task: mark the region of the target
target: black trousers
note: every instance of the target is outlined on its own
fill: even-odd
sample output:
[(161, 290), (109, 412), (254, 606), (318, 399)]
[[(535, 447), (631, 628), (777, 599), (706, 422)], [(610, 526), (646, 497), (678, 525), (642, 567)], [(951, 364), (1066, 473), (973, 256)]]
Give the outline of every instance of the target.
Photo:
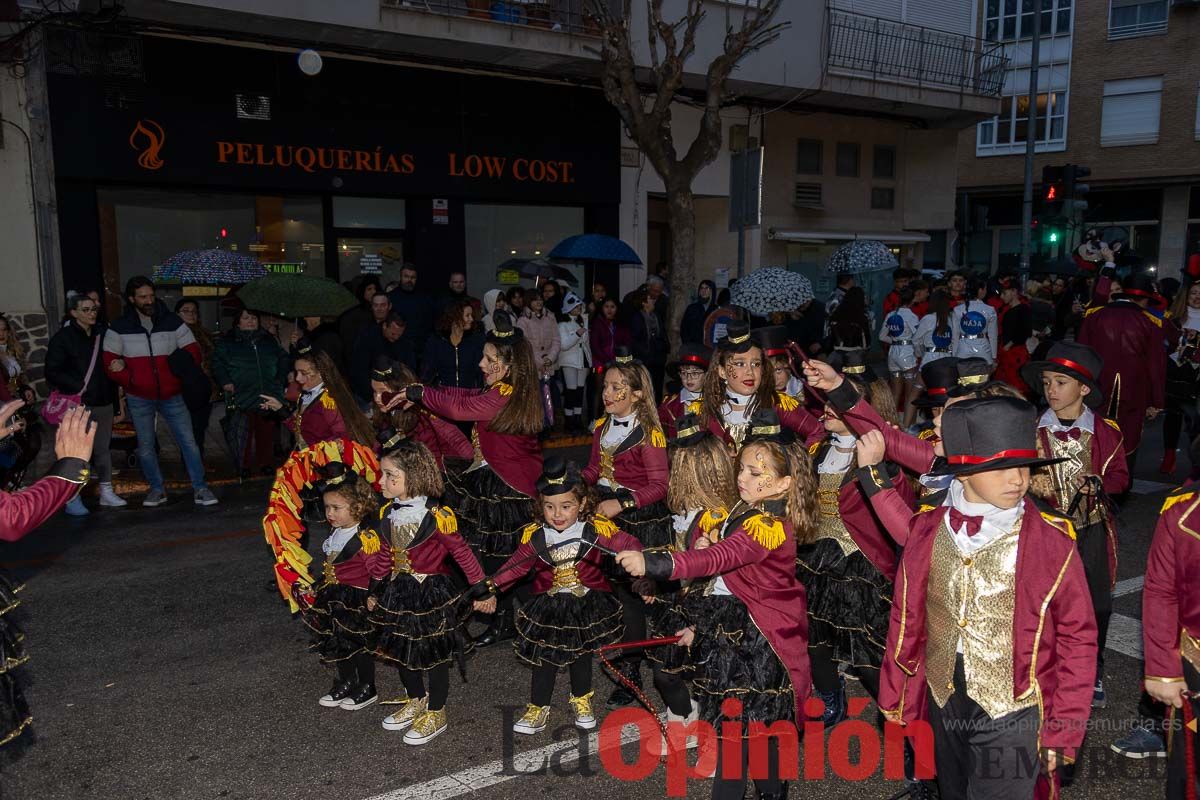
[(967, 695), (961, 655), (956, 661), (954, 680), (955, 690), (943, 708), (938, 708), (931, 695), (929, 699), (929, 716), (933, 732), (938, 786), (941, 800), (1009, 800), (1032, 797), (1040, 768), (1038, 746), (1039, 720), (1037, 707), (1027, 708), (993, 720)]
[[(814, 687), (823, 693), (830, 693), (838, 689), (838, 664), (834, 661), (832, 648), (827, 645), (809, 645), (808, 650), (810, 661), (812, 678)], [(879, 694), (880, 670), (867, 667), (857, 669), (857, 675), (862, 686), (873, 700), (877, 700)]]
[[(724, 763), (723, 755), (724, 747), (718, 743), (720, 749), (717, 762), (717, 770), (713, 783), (712, 796), (713, 800), (744, 800), (751, 745), (749, 739), (742, 735), (741, 768), (737, 772), (737, 777), (727, 777), (727, 773), (733, 772), (732, 766)], [(755, 742), (754, 747), (765, 747), (767, 751), (767, 776), (752, 778), (759, 796), (778, 794), (783, 790), (785, 784), (780, 777), (780, 753), (777, 739), (770, 737), (764, 742)]]
[[(1200, 763), (1200, 736), (1188, 730), (1183, 724), (1183, 716), (1181, 710), (1174, 710), (1176, 724), (1172, 736), (1168, 761), (1166, 793), (1167, 800), (1184, 800), (1186, 796), (1188, 778), (1186, 764), (1186, 751), (1187, 739), (1191, 739), (1191, 745), (1196, 763)], [(1186, 685), (1191, 692), (1200, 693), (1200, 673), (1188, 662), (1184, 659), (1183, 668)], [(1183, 701), (1191, 704), (1193, 716), (1200, 719), (1200, 700), (1194, 699)], [(1200, 780), (1197, 775), (1192, 775), (1191, 779), (1200, 792)]]
[(1103, 523), (1094, 523), (1078, 530), (1076, 544), (1079, 553), (1095, 615), (1098, 629), (1097, 680), (1102, 677), (1107, 634), (1113, 607), (1112, 588), (1112, 577), (1109, 559), (1109, 544), (1106, 527)]
[[(531, 703), (542, 707), (550, 705), (558, 670), (557, 666), (544, 664), (532, 668)], [(592, 654), (583, 654), (568, 666), (572, 697), (582, 697), (592, 691)]]
[(676, 674), (663, 672), (661, 666), (655, 662), (653, 666), (653, 684), (671, 713), (681, 717), (687, 717), (691, 712), (691, 698), (686, 681)]
[[(647, 615), (645, 602), (633, 590), (632, 585), (628, 580), (616, 579), (611, 581), (614, 595), (622, 606), (622, 618), (624, 626), (623, 642), (635, 642), (647, 639)], [(644, 656), (643, 650), (626, 650), (620, 659), (632, 669), (639, 668)]]

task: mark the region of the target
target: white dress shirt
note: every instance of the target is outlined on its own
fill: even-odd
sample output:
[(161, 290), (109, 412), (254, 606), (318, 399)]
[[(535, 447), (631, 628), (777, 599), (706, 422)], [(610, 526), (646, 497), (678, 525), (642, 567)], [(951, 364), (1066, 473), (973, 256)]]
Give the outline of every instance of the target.
[(300, 398), (300, 406), (301, 410), (305, 410), (320, 394), (324, 388), (323, 381), (311, 389), (302, 391)]
[(358, 524), (349, 527), (339, 528), (334, 528), (330, 535), (326, 538), (322, 544), (322, 550), (328, 559), (335, 557), (352, 538), (358, 533), (359, 527)]
[(388, 516), (391, 523), (396, 526), (420, 523), (427, 512), (427, 504), (428, 498), (424, 496), (417, 496), (410, 498), (393, 500)]
[(1094, 434), (1095, 416), (1092, 410), (1085, 406), (1078, 419), (1071, 425), (1062, 424), (1053, 409), (1049, 409), (1039, 418), (1038, 429), (1045, 428), (1052, 434), (1059, 431), (1068, 431), (1074, 428)]
[[(841, 474), (851, 467), (856, 458), (856, 445), (857, 439), (853, 435), (833, 434), (831, 446), (827, 449), (822, 462), (818, 465), (817, 472), (823, 474)], [(838, 448), (846, 449), (845, 453)]]

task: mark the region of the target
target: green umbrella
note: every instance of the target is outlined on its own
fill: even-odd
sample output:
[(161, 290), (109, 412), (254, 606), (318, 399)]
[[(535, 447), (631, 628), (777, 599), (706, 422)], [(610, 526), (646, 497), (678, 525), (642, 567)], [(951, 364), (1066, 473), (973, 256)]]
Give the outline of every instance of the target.
[(237, 291), (237, 298), (249, 309), (291, 318), (323, 316), (334, 317), (356, 305), (357, 300), (351, 292), (331, 279), (294, 274), (271, 274), (251, 281)]

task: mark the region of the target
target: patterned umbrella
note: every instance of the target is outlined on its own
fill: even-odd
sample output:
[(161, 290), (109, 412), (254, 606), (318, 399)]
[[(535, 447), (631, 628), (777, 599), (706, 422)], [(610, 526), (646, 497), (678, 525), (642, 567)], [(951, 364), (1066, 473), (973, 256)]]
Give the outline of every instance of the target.
[(854, 240), (840, 247), (832, 254), (826, 266), (828, 271), (834, 273), (865, 273), (895, 269), (900, 265), (891, 250), (884, 243), (874, 240)]
[(267, 270), (254, 257), (222, 249), (182, 251), (165, 260), (163, 264), (155, 267), (153, 279), (157, 283), (220, 286), (231, 286), (244, 284), (267, 275)]
[(780, 267), (764, 267), (756, 270), (746, 277), (737, 281), (731, 291), (731, 302), (748, 310), (755, 316), (766, 316), (774, 312), (788, 312), (796, 309), (814, 298), (812, 286), (807, 277)]

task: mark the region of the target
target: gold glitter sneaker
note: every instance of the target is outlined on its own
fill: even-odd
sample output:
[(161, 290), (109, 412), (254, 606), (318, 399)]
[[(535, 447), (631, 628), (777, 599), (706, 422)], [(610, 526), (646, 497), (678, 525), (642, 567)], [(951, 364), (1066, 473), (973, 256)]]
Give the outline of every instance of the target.
[(415, 719), (427, 710), (427, 697), (411, 699), (407, 702), (397, 711), (382, 720), (382, 726), (385, 730), (396, 731), (404, 730), (412, 725)]
[(514, 724), (513, 731), (520, 734), (531, 735), (542, 732), (547, 727), (550, 711), (550, 706), (541, 707), (529, 703), (523, 717)]
[(446, 730), (448, 726), (445, 708), (435, 711), (425, 711), (417, 716), (410, 729), (405, 733), (403, 740), (407, 745), (422, 745), (428, 742)]
[(569, 697), (569, 702), (575, 714), (575, 726), (584, 730), (590, 730), (595, 728), (597, 723), (593, 711), (591, 703), (591, 699), (595, 691), (589, 692), (585, 695), (580, 697), (573, 696)]

